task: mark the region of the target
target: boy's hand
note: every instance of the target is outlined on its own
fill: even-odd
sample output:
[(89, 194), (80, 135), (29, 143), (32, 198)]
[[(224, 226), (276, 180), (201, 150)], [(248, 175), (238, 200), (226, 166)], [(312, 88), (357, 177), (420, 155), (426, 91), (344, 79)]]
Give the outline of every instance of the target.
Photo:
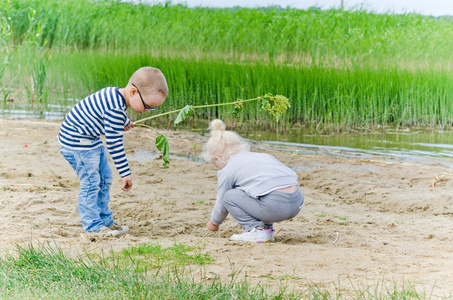
[(124, 191), (129, 191), (132, 187), (133, 183), (132, 182), (132, 177), (133, 176), (129, 175), (122, 178), (121, 186), (121, 189)]
[(132, 128), (134, 128), (136, 123), (131, 121), (127, 126), (124, 126), (124, 131), (127, 131), (131, 129)]
[(215, 225), (215, 224), (211, 222), (211, 219), (207, 224), (207, 228), (212, 231), (217, 231), (219, 229), (219, 225)]

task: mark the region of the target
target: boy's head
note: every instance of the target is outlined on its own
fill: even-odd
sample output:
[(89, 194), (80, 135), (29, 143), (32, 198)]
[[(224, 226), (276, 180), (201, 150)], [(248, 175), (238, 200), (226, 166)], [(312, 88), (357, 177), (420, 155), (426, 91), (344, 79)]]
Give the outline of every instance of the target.
[(143, 67), (134, 72), (129, 80), (127, 88), (128, 98), (127, 100), (129, 105), (134, 111), (139, 113), (152, 110), (162, 104), (168, 95), (168, 86), (164, 75), (159, 69), (150, 67)]

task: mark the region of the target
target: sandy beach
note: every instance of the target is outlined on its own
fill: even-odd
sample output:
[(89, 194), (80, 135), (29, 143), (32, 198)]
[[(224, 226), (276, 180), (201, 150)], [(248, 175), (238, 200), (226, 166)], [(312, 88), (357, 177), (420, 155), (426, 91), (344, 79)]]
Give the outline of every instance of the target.
[[(297, 171), (300, 186), (305, 196), (305, 204), (300, 214), (294, 219), (276, 224), (276, 230), (282, 229), (275, 242), (266, 244), (239, 243), (227, 240), (231, 235), (241, 231), (239, 225), (229, 216), (218, 232), (211, 232), (205, 228), (216, 198), (216, 168), (211, 164), (172, 156), (170, 166), (163, 169), (161, 160), (149, 153), (159, 154), (153, 143), (157, 134), (148, 129), (138, 127), (126, 132), (124, 142), (135, 184), (130, 192), (120, 190), (120, 177), (110, 160), (114, 176), (110, 206), (116, 220), (131, 227), (129, 234), (118, 238), (109, 238), (91, 242), (81, 238), (82, 227), (77, 211), (78, 180), (75, 173), (59, 152), (59, 145), (56, 138), (61, 121), (17, 120), (2, 118), (0, 122), (0, 215), (1, 221), (0, 247), (2, 252), (13, 249), (15, 244), (31, 241), (38, 242), (53, 240), (62, 248), (77, 251), (84, 249), (119, 250), (132, 244), (156, 241), (165, 246), (178, 242), (194, 245), (200, 243), (206, 245), (203, 251), (213, 256), (217, 262), (197, 271), (206, 275), (227, 278), (238, 269), (253, 282), (276, 282), (280, 279), (286, 279), (289, 286), (302, 288), (310, 284), (331, 288), (340, 286), (346, 290), (381, 283), (414, 284), (428, 295), (451, 295), (453, 290), (453, 170), (441, 164), (432, 162), (406, 161), (384, 157), (345, 157), (329, 155), (303, 155), (266, 151)], [(162, 129), (169, 139), (171, 152), (182, 156), (197, 155), (208, 137), (196, 132), (168, 130)], [(252, 151), (264, 151), (260, 142), (252, 144)]]

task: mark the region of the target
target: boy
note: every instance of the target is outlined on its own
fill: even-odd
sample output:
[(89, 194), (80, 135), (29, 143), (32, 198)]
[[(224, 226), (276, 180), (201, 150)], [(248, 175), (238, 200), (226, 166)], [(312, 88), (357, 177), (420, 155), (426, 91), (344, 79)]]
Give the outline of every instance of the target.
[(109, 191), (112, 181), (112, 172), (107, 160), (107, 153), (100, 136), (105, 135), (106, 145), (109, 152), (121, 177), (121, 189), (128, 192), (132, 187), (132, 178), (123, 145), (123, 132), (132, 128), (136, 125), (127, 117), (126, 112), (127, 107), (138, 113), (144, 113), (158, 108), (164, 101), (168, 95), (168, 88), (165, 77), (159, 69), (148, 67), (144, 67), (137, 70), (131, 77), (125, 88), (107, 87), (85, 98), (75, 105), (65, 118), (57, 137), (61, 146), (61, 153), (70, 164), (79, 177), (80, 185), (78, 200), (78, 209), (84, 231), (81, 238), (87, 238), (91, 235), (98, 233), (114, 236), (118, 236), (129, 231), (128, 226), (122, 226), (113, 220), (108, 204), (110, 198)]

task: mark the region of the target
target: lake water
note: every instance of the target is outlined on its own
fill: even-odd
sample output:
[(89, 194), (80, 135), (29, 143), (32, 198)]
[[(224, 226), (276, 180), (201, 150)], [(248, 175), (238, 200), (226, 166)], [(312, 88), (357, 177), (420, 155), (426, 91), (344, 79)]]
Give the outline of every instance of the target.
[(440, 163), (453, 168), (453, 129), (406, 129), (402, 130), (392, 129), (378, 130), (344, 134), (314, 134), (302, 128), (295, 128), (286, 133), (266, 132), (242, 132), (241, 135), (253, 141), (258, 141), (268, 149), (277, 151), (294, 153), (309, 154), (322, 154), (347, 157), (358, 157), (369, 158), (377, 155), (386, 157), (390, 159), (409, 160), (427, 161)]
[[(243, 131), (238, 127), (237, 131), (245, 138), (254, 143), (258, 143), (266, 149), (278, 151), (305, 154), (323, 154), (350, 157), (370, 157), (378, 155), (401, 160), (414, 160), (438, 162), (453, 168), (453, 129), (407, 129), (399, 130), (395, 129), (371, 130), (352, 133), (330, 134), (317, 134), (303, 128), (294, 128), (280, 132), (252, 130)], [(71, 106), (64, 107), (49, 107), (49, 111), (37, 113), (27, 109), (16, 108), (12, 109), (0, 109), (0, 117), (36, 119), (55, 120), (62, 120)], [(136, 159), (150, 159), (154, 157), (153, 153), (141, 153), (142, 157)], [(200, 161), (200, 158), (188, 157), (191, 161)]]

